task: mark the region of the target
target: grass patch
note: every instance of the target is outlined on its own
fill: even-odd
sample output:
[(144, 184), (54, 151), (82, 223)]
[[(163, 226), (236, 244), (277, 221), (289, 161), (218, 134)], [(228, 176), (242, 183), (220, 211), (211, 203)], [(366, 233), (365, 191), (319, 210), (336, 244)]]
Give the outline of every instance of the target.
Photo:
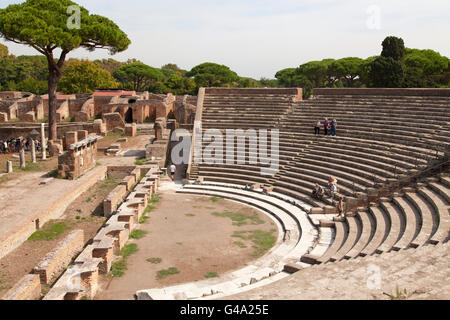
[(121, 179), (108, 178), (107, 177), (99, 187), (101, 189), (105, 189), (117, 186), (121, 181)]
[(135, 161), (135, 165), (143, 165), (150, 160), (146, 158), (142, 158), (144, 159), (140, 159)]
[(60, 235), (65, 231), (71, 228), (68, 226), (63, 222), (58, 222), (60, 223), (49, 223), (45, 224), (43, 228), (40, 230), (38, 230), (31, 235), (28, 239), (28, 240), (33, 241), (50, 241), (56, 238)]
[(149, 258), (147, 259), (146, 260), (146, 261), (151, 263), (154, 264), (158, 264), (162, 262), (162, 259), (160, 258)]
[(149, 232), (142, 230), (136, 229), (131, 232), (129, 237), (133, 239), (140, 239), (144, 238), (147, 234)]
[(121, 250), (119, 254), (125, 258), (127, 258), (131, 255), (137, 252), (138, 252), (138, 248), (137, 244), (129, 244), (125, 246), (121, 249)]
[[(147, 202), (149, 203), (145, 209), (139, 221), (140, 224), (146, 223), (146, 221), (151, 217), (149, 217), (146, 215), (156, 209), (156, 208), (153, 204), (158, 202), (160, 200), (158, 196), (154, 194), (150, 200)], [(150, 204), (151, 202), (152, 204)]]
[(241, 248), (247, 248), (247, 247), (243, 242), (239, 241), (236, 241), (232, 243), (240, 247)]
[(122, 277), (124, 274), (125, 270), (127, 270), (126, 261), (126, 259), (123, 259), (123, 258), (118, 261), (112, 263), (111, 269), (111, 273), (113, 277)]
[(152, 205), (147, 205), (147, 206), (144, 210), (143, 214), (147, 214), (151, 212), (156, 209), (156, 207)]
[(107, 133), (107, 136), (110, 137), (121, 137), (125, 134), (121, 131), (115, 132), (111, 131)]
[(226, 217), (230, 218), (233, 222), (234, 227), (235, 226), (241, 226), (246, 225), (248, 224), (247, 220), (251, 220), (250, 221), (252, 225), (257, 225), (264, 224), (265, 222), (259, 218), (258, 214), (254, 213), (253, 215), (249, 215), (237, 212), (223, 211), (225, 212), (220, 213), (216, 212), (210, 213), (213, 215), (219, 217)]
[(208, 279), (211, 278), (215, 278), (219, 277), (218, 273), (216, 272), (209, 272), (203, 276)]
[(145, 224), (150, 217), (145, 215), (142, 215), (139, 220), (140, 225), (141, 224)]
[(66, 179), (67, 181), (68, 177), (64, 177), (60, 175), (59, 176), (58, 170), (54, 170), (50, 172), (47, 175), (48, 178), (61, 179)]
[[(274, 246), (276, 242), (276, 238), (272, 230), (268, 232), (260, 230), (246, 231), (235, 231), (232, 237), (239, 238), (253, 242), (253, 246), (251, 247), (255, 250), (251, 254), (252, 257), (259, 257), (263, 255)], [(240, 245), (246, 245), (240, 241), (237, 241), (233, 244)]]
[(177, 242), (176, 244), (180, 246), (184, 245), (183, 244), (182, 242)]
[(168, 276), (171, 275), (179, 274), (180, 272), (177, 268), (173, 267), (170, 268), (166, 270), (162, 270), (158, 271), (157, 275), (157, 279), (159, 280), (163, 279)]
[(127, 269), (127, 258), (138, 251), (138, 247), (137, 244), (129, 244), (122, 248), (119, 254), (122, 258), (116, 262), (112, 263), (111, 272), (112, 276), (117, 277), (121, 277)]
[(160, 200), (160, 196), (157, 194), (153, 194), (151, 198), (148, 202), (154, 204), (158, 203)]
[(214, 202), (215, 203), (219, 201), (220, 200), (222, 200), (222, 198), (214, 197), (215, 196), (211, 197), (210, 196), (210, 201)]
[(193, 214), (187, 214), (185, 216), (190, 217), (194, 217), (197, 215)]

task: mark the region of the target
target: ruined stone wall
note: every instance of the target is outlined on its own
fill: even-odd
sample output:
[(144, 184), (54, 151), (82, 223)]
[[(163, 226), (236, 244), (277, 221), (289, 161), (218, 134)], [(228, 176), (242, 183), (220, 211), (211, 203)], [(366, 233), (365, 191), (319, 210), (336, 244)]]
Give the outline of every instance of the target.
[(110, 103), (113, 97), (109, 96), (94, 96), (94, 111), (95, 115), (101, 115), (103, 111), (103, 106), (104, 106)]
[(93, 136), (74, 144), (70, 145), (68, 152), (58, 157), (58, 174), (63, 177), (67, 177), (68, 179), (72, 180), (76, 179), (83, 174), (96, 166), (97, 141), (102, 137), (97, 136)]
[(110, 217), (117, 209), (119, 205), (125, 198), (128, 192), (127, 187), (126, 185), (118, 185), (117, 187), (113, 189), (105, 199), (103, 202), (103, 212), (105, 217)]
[[(111, 216), (90, 243), (75, 260), (74, 262), (58, 280), (43, 299), (46, 300), (78, 300), (84, 297), (90, 299), (94, 298), (97, 292), (99, 286), (98, 279), (98, 274), (106, 274), (110, 271), (112, 263), (117, 257), (120, 251), (125, 245), (129, 238), (130, 233), (135, 229), (153, 192), (157, 189), (159, 182), (159, 168), (152, 168), (139, 183), (126, 199), (119, 207), (116, 213)], [(72, 282), (79, 283), (79, 287), (68, 286), (67, 284)], [(137, 170), (133, 170), (131, 174), (137, 174)]]
[[(40, 132), (40, 124), (26, 123), (7, 123), (3, 124), (0, 124), (0, 139), (16, 138), (21, 136), (26, 137), (33, 130)], [(95, 123), (60, 123), (57, 127), (57, 135), (59, 139), (62, 139), (68, 131), (75, 131), (86, 130), (90, 133), (96, 133), (100, 135), (100, 132), (96, 128)], [(45, 129), (46, 133), (46, 136), (48, 136), (48, 128), (47, 124)]]
[(68, 266), (74, 257), (81, 252), (84, 246), (84, 230), (74, 230), (61, 241), (57, 245), (57, 246), (42, 259), (33, 270), (33, 273), (39, 275), (41, 284), (50, 284), (54, 276), (56, 276)]
[(111, 131), (115, 128), (125, 128), (125, 123), (122, 116), (121, 117), (120, 113), (114, 112), (115, 113), (111, 113), (103, 114), (103, 119), (106, 125), (106, 127), (107, 131)]
[(40, 298), (41, 294), (41, 285), (39, 275), (35, 274), (28, 274), (23, 277), (3, 296), (1, 300), (36, 300)]

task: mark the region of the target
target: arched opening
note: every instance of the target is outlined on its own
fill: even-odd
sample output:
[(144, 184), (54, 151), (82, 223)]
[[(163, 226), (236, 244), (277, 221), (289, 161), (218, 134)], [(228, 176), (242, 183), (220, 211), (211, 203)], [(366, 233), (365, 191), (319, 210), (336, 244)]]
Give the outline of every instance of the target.
[(125, 114), (125, 119), (124, 119), (126, 123), (133, 123), (133, 113), (132, 108), (128, 108), (128, 109)]

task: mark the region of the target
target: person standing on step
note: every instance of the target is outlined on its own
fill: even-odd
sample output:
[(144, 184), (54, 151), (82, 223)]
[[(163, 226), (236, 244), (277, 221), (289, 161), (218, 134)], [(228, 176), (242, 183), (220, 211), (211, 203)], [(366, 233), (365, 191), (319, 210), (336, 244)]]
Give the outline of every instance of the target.
[(176, 169), (176, 166), (172, 163), (170, 167), (170, 176), (172, 180), (173, 182), (175, 178)]
[(320, 134), (321, 121), (319, 119), (316, 123), (314, 130), (315, 132), (315, 136), (319, 136)]
[(341, 196), (339, 199), (339, 201), (337, 205), (338, 215), (337, 217), (341, 217), (343, 215), (345, 218), (344, 205), (344, 196)]
[(328, 118), (325, 118), (325, 120), (323, 124), (324, 126), (324, 135), (327, 136), (328, 134), (329, 123)]
[(333, 119), (330, 124), (331, 128), (331, 136), (335, 137), (336, 135), (337, 122), (336, 119)]

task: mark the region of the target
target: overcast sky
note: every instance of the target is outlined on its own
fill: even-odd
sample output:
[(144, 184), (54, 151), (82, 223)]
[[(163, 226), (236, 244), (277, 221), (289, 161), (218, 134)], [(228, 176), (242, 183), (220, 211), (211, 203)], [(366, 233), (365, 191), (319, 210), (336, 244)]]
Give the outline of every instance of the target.
[[(381, 50), (381, 42), (386, 36), (393, 35), (403, 38), (407, 47), (434, 50), (450, 58), (450, 0), (339, 0), (222, 0), (189, 0), (75, 0), (91, 12), (106, 16), (118, 24), (128, 35), (132, 43), (127, 51), (111, 57), (124, 62), (129, 58), (135, 58), (157, 68), (167, 63), (176, 63), (179, 67), (189, 70), (202, 62), (213, 62), (227, 65), (241, 76), (273, 78), (277, 71), (289, 67), (295, 67), (308, 61), (353, 56), (364, 58), (379, 54)], [(92, 53), (77, 49), (70, 57), (95, 59), (110, 57), (105, 49)], [(37, 53), (32, 48), (7, 43), (11, 53), (16, 55)], [(23, 1), (0, 0), (0, 7)]]

